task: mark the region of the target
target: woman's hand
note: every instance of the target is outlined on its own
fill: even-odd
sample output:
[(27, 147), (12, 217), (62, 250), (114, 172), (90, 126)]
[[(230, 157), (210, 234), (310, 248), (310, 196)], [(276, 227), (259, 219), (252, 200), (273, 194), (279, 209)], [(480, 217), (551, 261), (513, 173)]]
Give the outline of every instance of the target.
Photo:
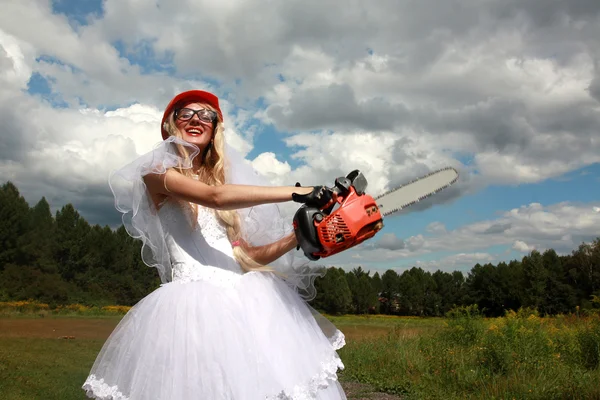
[[(309, 193), (303, 194), (293, 193), (292, 196), (293, 201), (300, 203), (306, 204), (313, 207), (322, 208), (329, 204), (333, 199), (333, 193), (330, 189), (325, 186), (315, 186)], [(298, 188), (299, 183), (295, 184)]]
[(283, 238), (273, 243), (261, 246), (250, 246), (245, 240), (241, 239), (239, 241), (239, 245), (246, 253), (250, 257), (255, 261), (263, 265), (267, 265), (278, 259), (286, 253), (295, 248), (296, 248), (297, 244), (295, 233), (293, 232)]

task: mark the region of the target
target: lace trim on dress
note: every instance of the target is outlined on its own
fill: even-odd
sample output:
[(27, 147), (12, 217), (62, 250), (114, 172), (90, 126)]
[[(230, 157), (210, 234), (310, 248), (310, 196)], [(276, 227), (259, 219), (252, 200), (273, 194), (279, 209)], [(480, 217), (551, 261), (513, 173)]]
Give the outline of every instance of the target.
[(86, 396), (89, 398), (101, 400), (129, 400), (129, 398), (121, 393), (116, 385), (115, 386), (111, 386), (105, 383), (103, 379), (98, 379), (95, 375), (91, 374), (87, 379), (82, 387), (86, 392)]
[(321, 372), (313, 377), (309, 382), (301, 385), (297, 385), (290, 389), (284, 390), (276, 395), (266, 397), (266, 400), (308, 400), (316, 398), (319, 390), (326, 389), (332, 382), (336, 382), (338, 380), (337, 371), (339, 369), (344, 369), (344, 365), (338, 355), (334, 353), (327, 361), (321, 362)]
[(345, 339), (345, 335), (339, 330), (337, 330), (334, 335), (330, 340), (330, 342), (334, 350), (338, 350), (345, 346), (346, 344)]
[[(321, 362), (322, 367), (320, 372), (311, 378), (309, 382), (301, 385), (297, 385), (290, 389), (283, 390), (276, 395), (266, 396), (264, 400), (310, 400), (316, 398), (319, 390), (325, 389), (333, 382), (338, 380), (337, 372), (338, 368), (342, 370), (346, 367), (335, 352), (328, 360)], [(129, 400), (129, 398), (121, 393), (116, 385), (112, 386), (105, 383), (103, 379), (99, 379), (94, 375), (90, 375), (82, 387), (86, 392), (86, 397), (99, 400)], [(343, 333), (341, 336), (343, 341)]]

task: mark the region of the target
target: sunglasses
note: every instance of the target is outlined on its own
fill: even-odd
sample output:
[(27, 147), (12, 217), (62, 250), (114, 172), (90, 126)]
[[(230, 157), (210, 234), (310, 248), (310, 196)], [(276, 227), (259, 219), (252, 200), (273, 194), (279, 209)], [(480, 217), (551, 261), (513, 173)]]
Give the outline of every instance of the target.
[(192, 119), (196, 114), (201, 122), (210, 123), (214, 123), (217, 117), (217, 113), (211, 110), (203, 109), (198, 110), (194, 110), (186, 108), (181, 108), (183, 109), (176, 110), (174, 115), (176, 119), (183, 121), (187, 121)]

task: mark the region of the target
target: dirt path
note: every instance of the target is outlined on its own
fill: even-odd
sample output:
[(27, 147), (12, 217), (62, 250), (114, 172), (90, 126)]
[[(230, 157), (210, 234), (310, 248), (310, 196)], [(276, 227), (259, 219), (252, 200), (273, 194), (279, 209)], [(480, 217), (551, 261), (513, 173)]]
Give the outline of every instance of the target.
[(370, 385), (366, 384), (351, 382), (342, 382), (342, 386), (345, 392), (348, 399), (355, 400), (401, 400), (402, 398), (397, 396), (379, 392), (374, 391)]
[(0, 318), (0, 337), (43, 338), (57, 338), (66, 336), (78, 339), (106, 339), (110, 334), (119, 322), (119, 318), (96, 319), (74, 318), (47, 318), (31, 319), (9, 318)]

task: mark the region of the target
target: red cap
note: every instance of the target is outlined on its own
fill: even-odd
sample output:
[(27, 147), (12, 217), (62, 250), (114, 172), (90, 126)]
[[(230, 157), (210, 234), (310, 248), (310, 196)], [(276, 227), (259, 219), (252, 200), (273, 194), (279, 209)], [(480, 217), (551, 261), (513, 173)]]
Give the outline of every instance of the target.
[(204, 103), (210, 105), (216, 109), (220, 120), (223, 121), (223, 117), (219, 105), (218, 98), (213, 94), (205, 91), (197, 90), (192, 90), (181, 93), (172, 99), (171, 101), (165, 109), (161, 123), (161, 131), (163, 139), (167, 139), (169, 135), (168, 133), (164, 128), (165, 122), (172, 111), (176, 108), (190, 102), (195, 102)]

